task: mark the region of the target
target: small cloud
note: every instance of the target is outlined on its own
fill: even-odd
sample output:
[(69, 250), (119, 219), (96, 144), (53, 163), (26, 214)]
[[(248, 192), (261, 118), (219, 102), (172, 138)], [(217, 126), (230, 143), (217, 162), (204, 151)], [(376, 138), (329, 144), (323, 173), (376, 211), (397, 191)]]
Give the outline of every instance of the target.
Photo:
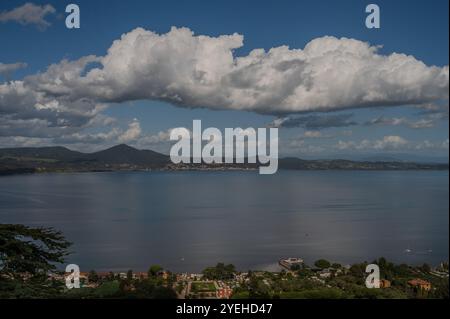
[(11, 75), (11, 74), (17, 70), (28, 67), (27, 66), (27, 64), (22, 62), (20, 62), (9, 64), (5, 64), (0, 62), (0, 76), (4, 77), (8, 81)]
[(385, 136), (381, 139), (372, 141), (366, 139), (359, 142), (351, 141), (339, 141), (335, 147), (340, 150), (393, 150), (405, 148), (409, 147), (409, 142), (401, 136)]
[(404, 126), (408, 127), (412, 129), (417, 129), (430, 128), (434, 127), (438, 118), (434, 115), (438, 113), (434, 113), (426, 118), (421, 119), (416, 121), (408, 119), (404, 117), (396, 118), (387, 118), (383, 116), (378, 117), (366, 122), (365, 125), (368, 126), (378, 125), (391, 126)]
[(0, 22), (5, 23), (10, 22), (14, 22), (18, 23), (22, 25), (34, 25), (40, 30), (44, 30), (52, 24), (45, 19), (47, 15), (55, 14), (56, 12), (55, 8), (51, 4), (42, 5), (38, 5), (31, 3), (27, 3), (22, 6), (13, 9), (9, 11), (0, 12)]
[(139, 121), (135, 119), (128, 125), (128, 129), (122, 134), (118, 137), (118, 140), (122, 143), (127, 143), (133, 141), (134, 141), (140, 137), (141, 133), (141, 129)]
[(341, 151), (355, 150), (360, 151), (387, 151), (410, 150), (444, 150), (448, 149), (448, 139), (442, 142), (434, 142), (426, 140), (421, 142), (417, 141), (409, 141), (402, 137), (394, 135), (384, 136), (383, 138), (375, 140), (371, 140), (365, 139), (361, 141), (345, 141), (339, 140), (335, 147), (337, 149)]
[(322, 137), (322, 133), (319, 131), (305, 131), (304, 133), (304, 137), (309, 138), (318, 138)]

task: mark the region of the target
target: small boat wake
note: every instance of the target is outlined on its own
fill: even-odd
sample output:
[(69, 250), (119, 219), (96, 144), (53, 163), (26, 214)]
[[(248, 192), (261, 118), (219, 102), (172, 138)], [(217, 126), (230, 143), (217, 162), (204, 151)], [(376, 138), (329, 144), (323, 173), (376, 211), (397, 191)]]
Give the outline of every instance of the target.
[(431, 254), (433, 252), (432, 249), (416, 251), (414, 251), (411, 249), (408, 248), (403, 251), (408, 254), (419, 255)]

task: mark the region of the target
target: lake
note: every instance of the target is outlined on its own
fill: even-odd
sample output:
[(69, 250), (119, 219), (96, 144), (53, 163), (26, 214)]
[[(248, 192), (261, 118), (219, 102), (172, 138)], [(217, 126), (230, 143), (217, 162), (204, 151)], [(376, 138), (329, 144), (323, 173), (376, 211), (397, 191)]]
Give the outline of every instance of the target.
[(82, 270), (116, 271), (131, 269), (144, 272), (152, 264), (160, 264), (170, 270), (180, 272), (196, 272), (217, 262), (234, 263), (239, 270), (256, 269), (275, 270), (278, 259), (285, 257), (300, 257), (310, 264), (320, 258), (345, 264), (372, 260), (381, 256), (393, 261), (420, 264), (425, 262), (435, 265), (449, 258), (449, 171), (280, 171), (274, 175), (260, 175), (255, 171), (197, 172), (128, 172), (18, 175), (0, 177), (0, 222), (52, 227), (62, 231), (68, 240), (74, 243), (69, 262), (78, 264)]

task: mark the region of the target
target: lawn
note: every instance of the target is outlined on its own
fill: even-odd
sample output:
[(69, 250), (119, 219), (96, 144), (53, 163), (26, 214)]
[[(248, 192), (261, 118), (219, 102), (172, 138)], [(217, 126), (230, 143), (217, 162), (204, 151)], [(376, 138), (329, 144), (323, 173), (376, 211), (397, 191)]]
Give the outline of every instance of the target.
[(217, 291), (213, 282), (193, 282), (191, 288), (193, 292), (212, 292)]

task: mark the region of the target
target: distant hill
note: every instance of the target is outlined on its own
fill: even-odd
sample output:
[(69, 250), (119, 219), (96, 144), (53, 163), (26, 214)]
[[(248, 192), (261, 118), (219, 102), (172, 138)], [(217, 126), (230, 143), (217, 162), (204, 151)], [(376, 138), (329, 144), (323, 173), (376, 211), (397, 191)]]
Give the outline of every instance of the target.
[(399, 154), (395, 153), (390, 155), (377, 155), (367, 156), (357, 160), (376, 162), (403, 162), (426, 163), (439, 163), (444, 164), (449, 162), (448, 157), (441, 156), (437, 156), (423, 155), (422, 156), (413, 154)]
[(375, 162), (403, 162), (403, 160), (393, 156), (373, 155), (375, 156), (369, 156), (362, 159), (362, 161)]
[(12, 148), (0, 149), (0, 171), (4, 174), (8, 172), (19, 172), (23, 169), (25, 172), (36, 171), (104, 171), (130, 169), (162, 169), (169, 163), (170, 159), (168, 156), (149, 150), (139, 150), (124, 144), (121, 144), (102, 151), (91, 153), (84, 153), (70, 150), (64, 147)]
[(70, 150), (67, 148), (59, 146), (54, 147), (36, 147), (14, 148), (8, 148), (0, 149), (0, 158), (10, 157), (13, 158), (26, 158), (30, 159), (34, 158), (39, 159), (51, 159), (61, 161), (72, 161), (81, 158), (87, 154), (79, 152)]
[(419, 163), (398, 161), (355, 161), (339, 159), (331, 160), (304, 160), (297, 158), (283, 158), (279, 160), (279, 168), (297, 170), (448, 170), (448, 164)]
[[(0, 174), (9, 174), (39, 172), (69, 172), (98, 171), (134, 170), (162, 169), (167, 170), (207, 170), (246, 169), (255, 169), (258, 165), (252, 164), (173, 164), (170, 160), (169, 156), (149, 150), (139, 150), (125, 144), (121, 144), (104, 150), (92, 153), (84, 153), (70, 150), (64, 147), (8, 148), (0, 149)], [(279, 159), (279, 169), (304, 170), (448, 170), (448, 164), (417, 163), (400, 161), (356, 161), (336, 159), (332, 160), (306, 160), (293, 157)]]
[(136, 165), (153, 165), (157, 166), (162, 165), (169, 163), (170, 159), (167, 155), (165, 155), (149, 150), (139, 150), (129, 146), (125, 144), (121, 144), (105, 150), (93, 153), (86, 155), (86, 158), (96, 161), (101, 162), (113, 164), (122, 164), (124, 163)]

